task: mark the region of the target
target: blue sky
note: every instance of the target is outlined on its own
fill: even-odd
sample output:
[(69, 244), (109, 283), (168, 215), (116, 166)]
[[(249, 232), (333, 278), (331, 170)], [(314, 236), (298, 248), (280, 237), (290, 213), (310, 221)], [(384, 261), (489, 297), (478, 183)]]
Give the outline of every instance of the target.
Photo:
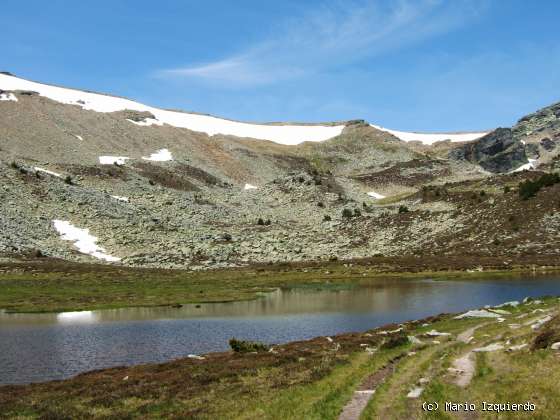
[(284, 0), (280, 1), (226, 0), (93, 1), (73, 2), (62, 0), (2, 0), (0, 69), (28, 79), (122, 95), (156, 106), (203, 112), (247, 121), (328, 121), (361, 118), (390, 128), (423, 131), (473, 130), (512, 125), (521, 116), (560, 99), (560, 1), (414, 0), (387, 1), (367, 0)]

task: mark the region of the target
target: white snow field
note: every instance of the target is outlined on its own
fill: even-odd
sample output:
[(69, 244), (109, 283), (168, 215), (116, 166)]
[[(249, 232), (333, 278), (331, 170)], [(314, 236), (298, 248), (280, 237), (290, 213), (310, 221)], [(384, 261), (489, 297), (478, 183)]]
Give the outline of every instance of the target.
[(106, 254), (104, 249), (100, 247), (96, 244), (98, 238), (89, 234), (89, 229), (83, 229), (73, 226), (70, 222), (61, 220), (53, 220), (54, 227), (61, 236), (61, 239), (74, 242), (74, 246), (76, 246), (81, 253), (87, 254), (99, 259), (105, 260), (109, 262), (113, 262), (120, 261), (120, 258)]
[(142, 159), (152, 161), (169, 161), (173, 160), (172, 154), (171, 153), (168, 149), (164, 148), (157, 151), (153, 153), (148, 157), (142, 157)]
[(84, 109), (107, 113), (125, 110), (146, 111), (152, 113), (158, 122), (154, 120), (136, 123), (140, 125), (150, 125), (159, 123), (206, 133), (211, 136), (220, 134), (274, 141), (281, 144), (293, 145), (308, 141), (316, 142), (323, 141), (341, 134), (344, 125), (329, 126), (319, 125), (273, 125), (253, 124), (233, 121), (210, 116), (165, 110), (148, 106), (128, 99), (100, 94), (65, 88), (29, 81), (11, 75), (0, 74), (0, 89), (8, 91), (26, 90), (38, 92), (40, 95), (62, 103), (80, 106)]
[(255, 186), (251, 184), (246, 183), (244, 187), (244, 190), (254, 190), (258, 188), (258, 187)]
[(111, 165), (117, 163), (115, 164), (123, 165), (127, 162), (125, 161), (131, 158), (127, 157), (111, 156), (99, 156), (99, 160), (100, 164)]
[(371, 124), (372, 127), (389, 133), (403, 141), (409, 142), (412, 141), (419, 141), (426, 145), (431, 145), (439, 141), (449, 140), (452, 142), (463, 142), (475, 140), (489, 133), (487, 132), (477, 132), (455, 133), (423, 133), (407, 132), (389, 129), (379, 126)]

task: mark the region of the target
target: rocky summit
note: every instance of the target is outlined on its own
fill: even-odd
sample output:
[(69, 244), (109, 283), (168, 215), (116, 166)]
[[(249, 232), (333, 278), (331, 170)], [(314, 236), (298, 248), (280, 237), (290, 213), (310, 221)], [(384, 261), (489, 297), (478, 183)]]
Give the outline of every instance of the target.
[(560, 184), (549, 182), (528, 198), (519, 193), (523, 183), (538, 182), (542, 174), (560, 169), (560, 103), (521, 118), (515, 126), (469, 136), (464, 133), (433, 137), (386, 130), (362, 120), (318, 124), (288, 123), (249, 124), (198, 114), (156, 109), (126, 99), (31, 82), (3, 72), (0, 78), (0, 255), (4, 260), (29, 256), (133, 266), (199, 269), (234, 267), (254, 264), (320, 260), (349, 260), (377, 256), (499, 256), (506, 264), (520, 255), (560, 256)]

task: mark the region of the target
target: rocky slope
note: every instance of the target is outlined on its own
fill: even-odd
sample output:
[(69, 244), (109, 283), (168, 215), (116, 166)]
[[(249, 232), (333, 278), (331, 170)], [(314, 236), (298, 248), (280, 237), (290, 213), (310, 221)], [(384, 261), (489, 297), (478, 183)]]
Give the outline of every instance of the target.
[[(0, 206), (0, 254), (10, 257), (28, 253), (80, 261), (91, 261), (101, 254), (113, 257), (112, 263), (139, 266), (177, 267), (195, 269), (236, 266), (254, 263), (330, 259), (349, 259), (380, 255), (495, 254), (511, 257), (523, 252), (557, 256), (559, 235), (558, 185), (547, 188), (529, 201), (520, 200), (515, 190), (521, 180), (537, 176), (537, 172), (506, 173), (528, 166), (554, 170), (557, 164), (559, 133), (558, 104), (523, 118), (511, 129), (499, 129), (473, 142), (444, 141), (429, 145), (404, 141), (361, 120), (325, 125), (266, 125), (291, 129), (288, 143), (197, 131), (160, 121), (160, 110), (94, 110), (96, 98), (70, 104), (35, 92), (4, 89), (0, 79)], [(332, 138), (304, 142), (306, 136), (317, 136), (315, 129), (339, 127)], [(60, 232), (54, 220), (68, 222), (75, 230)], [(264, 135), (276, 136), (276, 132), (266, 131)]]

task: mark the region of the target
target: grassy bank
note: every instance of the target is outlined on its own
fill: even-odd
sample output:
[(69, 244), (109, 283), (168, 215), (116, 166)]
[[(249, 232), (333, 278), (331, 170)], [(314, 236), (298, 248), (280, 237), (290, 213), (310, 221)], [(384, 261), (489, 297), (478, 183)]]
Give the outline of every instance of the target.
[[(284, 419), (288, 418), (335, 419), (355, 396), (355, 390), (375, 389), (375, 393), (361, 414), (363, 419), (394, 418), (525, 418), (532, 414), (535, 418), (555, 418), (559, 408), (560, 376), (559, 352), (550, 348), (553, 341), (560, 341), (560, 302), (556, 297), (498, 309), (501, 318), (478, 318), (456, 319), (448, 314), (398, 325), (390, 325), (366, 332), (327, 337), (275, 346), (269, 351), (253, 353), (218, 353), (206, 355), (202, 360), (185, 359), (163, 364), (111, 369), (80, 375), (70, 380), (23, 386), (0, 387), (0, 418), (245, 418)], [(481, 411), (483, 401), (497, 403), (528, 401), (536, 405), (533, 413), (500, 413)], [(473, 375), (466, 385), (457, 386), (458, 374), (450, 370), (458, 358), (473, 353)], [(444, 411), (445, 401), (474, 403), (478, 408), (474, 413)], [(422, 402), (437, 402), (440, 408), (433, 412), (423, 411)], [(500, 349), (488, 352), (472, 351), (497, 344)], [(419, 397), (408, 398), (410, 390), (422, 387)], [(415, 336), (415, 343), (394, 339)], [(450, 335), (434, 336), (433, 331)]]
[(402, 279), (423, 277), (440, 278), (481, 278), (485, 276), (511, 275), (526, 272), (542, 272), (558, 268), (549, 259), (521, 258), (514, 263), (506, 261), (502, 258), (450, 257), (433, 258), (405, 257), (399, 258), (380, 257), (350, 262), (316, 262), (296, 264), (284, 264), (199, 272), (171, 270), (130, 268), (106, 265), (75, 264), (56, 260), (43, 259), (5, 263), (0, 264), (0, 308), (12, 312), (48, 312), (115, 308), (119, 307), (172, 305), (190, 303), (217, 302), (253, 299), (263, 293), (279, 287), (333, 288), (348, 287), (378, 278), (397, 277)]

